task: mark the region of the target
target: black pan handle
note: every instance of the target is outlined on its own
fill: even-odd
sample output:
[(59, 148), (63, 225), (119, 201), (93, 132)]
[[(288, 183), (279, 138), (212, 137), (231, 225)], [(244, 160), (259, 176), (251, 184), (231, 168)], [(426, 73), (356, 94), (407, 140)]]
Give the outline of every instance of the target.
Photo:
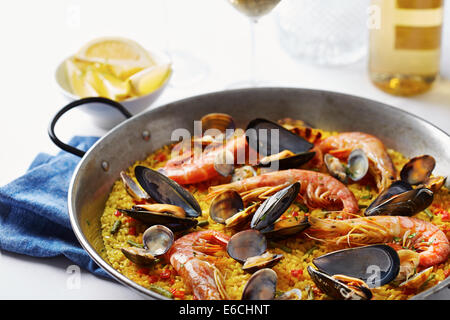
[(84, 98), (71, 102), (58, 111), (51, 121), (48, 128), (48, 134), (50, 138), (57, 146), (63, 150), (83, 158), (85, 152), (81, 150), (62, 142), (62, 141), (57, 138), (54, 129), (57, 122), (62, 115), (68, 111), (74, 108), (85, 104), (94, 103), (102, 103), (109, 106), (114, 108), (121, 112), (126, 118), (131, 118), (132, 115), (124, 106), (117, 102), (106, 98), (100, 97), (90, 97)]

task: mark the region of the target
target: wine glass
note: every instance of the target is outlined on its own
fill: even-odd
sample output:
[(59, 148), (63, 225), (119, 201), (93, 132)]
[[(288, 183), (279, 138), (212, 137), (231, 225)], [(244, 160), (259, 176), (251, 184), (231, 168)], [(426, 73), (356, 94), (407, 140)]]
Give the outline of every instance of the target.
[(173, 74), (169, 85), (176, 88), (190, 88), (205, 80), (210, 72), (209, 66), (200, 58), (189, 52), (174, 46), (173, 44), (174, 34), (178, 31), (171, 28), (176, 18), (171, 14), (176, 8), (176, 1), (161, 0), (161, 4), (163, 8), (163, 17), (165, 21), (166, 43), (166, 52), (173, 62)]
[(231, 85), (232, 88), (241, 87), (253, 87), (258, 86), (262, 82), (258, 82), (256, 78), (256, 25), (260, 18), (265, 15), (270, 13), (281, 0), (227, 0), (233, 7), (243, 14), (248, 17), (249, 21), (251, 38), (250, 45), (251, 43), (251, 60), (249, 64), (250, 68), (250, 79), (242, 81)]

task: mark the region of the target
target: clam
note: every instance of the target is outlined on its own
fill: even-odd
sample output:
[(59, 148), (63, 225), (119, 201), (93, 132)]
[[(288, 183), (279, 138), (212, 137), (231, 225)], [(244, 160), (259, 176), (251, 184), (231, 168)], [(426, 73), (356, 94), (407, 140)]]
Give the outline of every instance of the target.
[(146, 200), (150, 198), (148, 194), (143, 190), (142, 190), (136, 182), (128, 175), (123, 171), (121, 171), (120, 174), (121, 179), (128, 194), (138, 201)]
[(407, 182), (412, 185), (415, 185), (423, 183), (429, 178), (435, 166), (436, 162), (432, 156), (428, 155), (424, 155), (418, 157), (412, 158), (408, 163), (404, 165), (400, 173), (401, 180)]
[(275, 298), (275, 300), (301, 300), (302, 298), (302, 293), (299, 289), (295, 288), (293, 289), (283, 293)]
[(348, 182), (347, 172), (345, 167), (340, 161), (338, 158), (333, 156), (329, 154), (325, 154), (324, 158), (324, 162), (327, 168), (329, 173), (335, 178), (339, 180), (344, 183)]
[(421, 288), (425, 286), (426, 282), (429, 281), (430, 277), (432, 277), (433, 267), (430, 267), (418, 273), (411, 277), (407, 280), (403, 282), (398, 286), (401, 288), (408, 289), (412, 289), (416, 290)]
[(209, 113), (201, 118), (202, 129), (202, 133), (208, 135), (208, 132), (214, 132), (213, 130), (220, 134), (214, 134), (213, 135), (215, 139), (219, 139), (221, 134), (224, 134), (224, 137), (229, 135), (233, 132), (236, 127), (233, 119), (230, 115), (223, 113)]
[(217, 153), (217, 154), (214, 160), (214, 169), (221, 175), (226, 177), (230, 175), (234, 172), (234, 157), (232, 152), (226, 149), (225, 149), (221, 152)]
[(364, 151), (360, 149), (354, 149), (350, 154), (348, 158), (347, 164), (348, 176), (354, 181), (358, 181), (362, 179), (367, 173), (369, 168), (369, 161)]
[(250, 177), (258, 175), (257, 174), (257, 173), (253, 167), (248, 165), (246, 165), (235, 169), (232, 176), (232, 182), (240, 181)]
[(275, 297), (277, 281), (277, 274), (273, 270), (268, 268), (264, 268), (254, 273), (247, 282), (244, 288), (242, 295), (242, 300), (273, 300)]
[(241, 263), (245, 263), (248, 258), (262, 255), (266, 251), (267, 247), (267, 242), (265, 237), (259, 231), (250, 229), (248, 230), (242, 231), (233, 235), (228, 242), (227, 247), (227, 251), (228, 255), (237, 261)]
[(210, 217), (216, 222), (223, 224), (225, 224), (225, 221), (240, 211), (244, 210), (244, 204), (242, 199), (238, 192), (234, 190), (228, 190), (221, 193), (214, 198), (211, 203), (209, 213)]
[(313, 259), (313, 263), (320, 271), (329, 275), (333, 275), (340, 274), (359, 279), (367, 283), (368, 287), (377, 287), (388, 283), (395, 279), (399, 272), (400, 266), (399, 256), (394, 249), (387, 245), (372, 245), (368, 246), (346, 249), (335, 251)]
[(131, 261), (139, 265), (143, 265), (144, 266), (153, 264), (158, 258), (164, 254), (169, 250), (172, 245), (174, 240), (174, 236), (171, 230), (161, 225), (154, 225), (146, 230), (143, 235), (143, 248), (133, 247), (121, 248), (122, 253)]
[(143, 166), (135, 166), (135, 176), (140, 185), (152, 199), (159, 203), (175, 205), (183, 208), (188, 217), (198, 217), (202, 212), (200, 206), (195, 198), (189, 192), (174, 181), (159, 172)]
[(264, 232), (264, 229), (268, 227), (271, 228), (271, 226), (289, 207), (296, 198), (299, 192), (301, 183), (297, 182), (284, 188), (273, 195), (264, 201), (257, 210), (253, 216), (250, 226), (254, 229)]
[(344, 183), (348, 183), (348, 177), (354, 181), (358, 181), (362, 179), (367, 173), (369, 168), (369, 161), (364, 151), (360, 149), (354, 149), (350, 154), (348, 158), (346, 166), (341, 163), (339, 159), (329, 154), (325, 154), (324, 161), (328, 170), (331, 175), (339, 180)]
[(372, 292), (363, 280), (345, 275), (337, 275), (331, 276), (308, 265), (307, 270), (313, 281), (322, 292), (335, 299), (342, 300), (370, 300), (372, 297)]
[(420, 256), (418, 252), (412, 250), (406, 249), (402, 249), (397, 251), (399, 257), (400, 263), (400, 268), (397, 277), (392, 281), (398, 284), (403, 282), (411, 278), (416, 272), (420, 260)]
[(424, 187), (418, 187), (418, 188), (403, 192), (381, 200), (377, 198), (366, 210), (364, 214), (367, 216), (379, 215), (411, 216), (426, 209), (432, 203), (434, 196), (433, 192), (429, 189)]
[[(171, 210), (160, 210), (160, 212), (152, 211), (147, 210), (145, 205), (143, 206), (135, 206), (131, 209), (117, 209), (124, 214), (142, 222), (147, 225), (163, 225), (167, 227), (173, 231), (179, 231), (186, 230), (192, 228), (196, 226), (198, 222), (196, 219), (187, 217), (181, 217), (176, 215), (169, 212)], [(164, 205), (160, 205), (160, 207), (164, 207)]]
[(273, 122), (263, 119), (253, 119), (248, 125), (246, 129), (246, 137), (250, 147), (258, 151), (258, 153), (268, 158), (258, 164), (260, 166), (274, 168), (278, 170), (283, 170), (292, 168), (296, 168), (306, 163), (314, 157), (315, 152), (310, 151), (314, 145), (304, 139), (281, 126)]

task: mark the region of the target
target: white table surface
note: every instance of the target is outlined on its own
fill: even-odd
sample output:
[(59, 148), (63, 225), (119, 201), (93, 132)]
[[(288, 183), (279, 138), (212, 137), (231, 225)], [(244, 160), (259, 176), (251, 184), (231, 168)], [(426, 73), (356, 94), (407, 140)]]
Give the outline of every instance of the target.
[[(197, 56), (209, 66), (209, 74), (204, 80), (190, 87), (170, 86), (153, 106), (162, 104), (196, 94), (226, 89), (232, 82), (244, 79), (247, 71), (250, 45), (247, 21), (223, 0), (170, 0), (167, 5), (168, 19), (160, 0), (99, 1), (69, 0), (13, 0), (0, 2), (0, 26), (2, 43), (0, 57), (0, 104), (0, 186), (5, 184), (23, 174), (38, 152), (55, 154), (58, 150), (49, 139), (46, 131), (49, 120), (65, 103), (57, 88), (53, 78), (56, 65), (90, 39), (101, 36), (114, 35), (132, 38), (148, 48), (183, 50)], [(351, 65), (336, 67), (323, 67), (311, 65), (293, 60), (280, 48), (275, 20), (269, 16), (260, 21), (258, 28), (258, 51), (259, 79), (270, 80), (274, 85), (314, 88), (336, 91), (363, 96), (389, 104), (417, 115), (431, 122), (445, 131), (450, 133), (450, 49), (449, 28), (445, 27), (442, 69), (443, 77), (429, 93), (413, 98), (405, 98), (390, 96), (376, 89), (368, 80), (365, 59)], [(0, 251), (0, 299), (141, 299), (142, 297), (119, 283), (98, 278), (87, 272), (81, 270), (80, 287), (73, 289), (68, 283), (71, 275), (66, 269), (73, 264), (65, 258), (40, 259)], [(94, 126), (89, 117), (74, 110), (69, 117), (63, 118), (57, 128), (59, 137), (66, 141), (74, 135), (104, 135), (105, 131)]]

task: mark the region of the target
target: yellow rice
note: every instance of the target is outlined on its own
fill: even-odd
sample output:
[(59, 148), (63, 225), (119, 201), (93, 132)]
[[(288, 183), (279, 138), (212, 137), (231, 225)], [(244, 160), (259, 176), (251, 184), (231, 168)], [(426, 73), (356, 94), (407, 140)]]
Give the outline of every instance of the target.
[[(101, 220), (102, 235), (106, 252), (105, 257), (112, 267), (143, 287), (150, 288), (151, 284), (170, 290), (181, 290), (185, 292), (184, 300), (194, 298), (182, 279), (178, 276), (170, 264), (158, 263), (150, 268), (142, 268), (129, 261), (122, 253), (120, 248), (129, 246), (127, 239), (140, 243), (145, 226), (139, 223), (131, 222), (125, 215), (115, 216), (117, 208), (129, 208), (134, 205), (132, 198), (128, 195), (120, 179), (115, 182), (106, 204)], [(330, 299), (318, 289), (310, 278), (306, 267), (312, 264), (312, 259), (332, 251), (336, 250), (313, 240), (295, 236), (288, 239), (276, 242), (292, 249), (291, 253), (286, 252), (279, 248), (270, 248), (270, 251), (285, 256), (282, 260), (272, 268), (278, 275), (277, 290), (283, 292), (295, 288), (301, 289), (304, 299)], [(224, 277), (227, 293), (231, 299), (240, 299), (244, 287), (251, 274), (243, 271), (241, 265), (223, 251), (216, 254), (218, 257), (216, 265)], [(205, 200), (209, 185), (221, 183), (219, 180), (204, 184), (186, 187), (197, 199), (203, 212), (199, 220), (208, 220), (209, 224), (203, 228), (198, 226), (196, 230), (214, 229), (232, 236), (232, 231), (210, 219), (208, 214), (210, 202)], [(450, 236), (450, 222), (442, 221), (442, 216), (439, 212), (439, 207), (448, 211), (450, 207), (450, 199), (449, 190), (444, 187), (435, 196), (435, 200), (429, 210), (435, 214), (432, 223), (436, 225)], [(407, 299), (419, 292), (405, 292), (391, 284), (372, 289), (374, 299)], [(158, 168), (164, 165), (166, 161), (158, 161), (162, 152), (168, 159), (170, 152), (170, 147), (166, 146), (150, 155), (143, 161), (139, 161), (127, 170), (127, 174), (134, 177), (134, 166), (143, 165), (152, 168)], [(347, 187), (353, 192), (361, 206), (368, 206), (377, 195), (377, 190), (354, 183)], [(425, 290), (445, 279), (445, 271), (450, 270), (450, 262), (448, 259), (445, 263), (435, 266), (433, 270), (434, 278), (422, 289)], [(392, 150), (388, 151), (396, 167), (399, 171), (408, 160), (398, 152)], [(119, 218), (122, 222), (121, 227), (117, 233), (111, 235), (110, 231), (114, 223)], [(165, 268), (171, 271), (170, 279), (162, 279), (158, 276)], [(429, 222), (430, 218), (422, 211), (415, 216)], [(322, 210), (315, 210), (309, 214), (323, 217)], [(302, 270), (298, 276), (292, 275), (291, 270)], [(136, 235), (129, 234), (131, 227), (136, 228)], [(290, 208), (287, 214), (293, 210), (302, 212), (300, 208)], [(334, 133), (322, 132), (323, 138)]]

